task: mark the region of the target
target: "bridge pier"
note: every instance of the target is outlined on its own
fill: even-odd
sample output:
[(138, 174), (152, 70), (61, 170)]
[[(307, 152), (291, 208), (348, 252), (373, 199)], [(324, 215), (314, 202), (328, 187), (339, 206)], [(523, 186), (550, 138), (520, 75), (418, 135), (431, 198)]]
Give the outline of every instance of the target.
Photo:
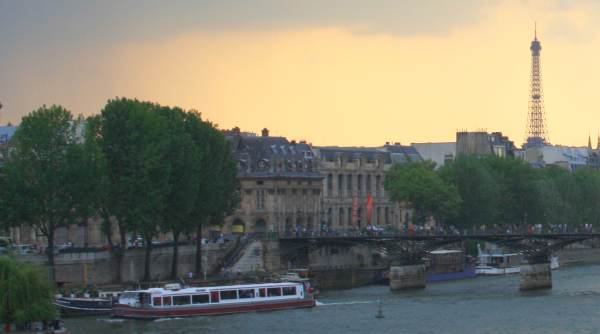
[(424, 264), (410, 264), (412, 265), (392, 266), (390, 267), (389, 282), (391, 291), (411, 290), (416, 289), (424, 289), (426, 285), (425, 282), (425, 273), (426, 269)]
[(552, 289), (552, 275), (549, 256), (539, 256), (529, 259), (529, 263), (521, 265), (520, 273), (521, 277), (520, 290), (525, 291), (547, 289)]

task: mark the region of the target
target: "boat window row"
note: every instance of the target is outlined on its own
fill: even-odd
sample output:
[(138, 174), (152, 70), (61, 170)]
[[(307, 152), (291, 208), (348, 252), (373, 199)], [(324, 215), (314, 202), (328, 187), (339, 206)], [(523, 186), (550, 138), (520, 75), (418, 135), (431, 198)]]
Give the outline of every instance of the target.
[(296, 286), (288, 286), (286, 287), (277, 287), (253, 289), (239, 289), (231, 290), (213, 291), (209, 294), (197, 294), (159, 297), (153, 297), (152, 301), (154, 306), (174, 306), (196, 304), (218, 303), (222, 300), (231, 300), (256, 298), (258, 289), (258, 297), (270, 297), (291, 296), (295, 296), (297, 292)]

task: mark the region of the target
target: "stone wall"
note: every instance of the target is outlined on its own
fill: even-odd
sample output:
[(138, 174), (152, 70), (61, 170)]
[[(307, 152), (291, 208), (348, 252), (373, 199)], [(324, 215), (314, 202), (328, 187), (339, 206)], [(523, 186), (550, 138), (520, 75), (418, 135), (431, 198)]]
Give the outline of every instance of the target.
[[(93, 253), (81, 253), (59, 254), (55, 256), (55, 277), (57, 282), (64, 282), (68, 284), (94, 284), (101, 285), (117, 283), (117, 272), (119, 268), (117, 259), (112, 257), (109, 252), (97, 252)], [(131, 249), (126, 252), (121, 269), (122, 278), (123, 282), (137, 282), (143, 280), (144, 270), (144, 249)], [(172, 247), (154, 249), (151, 256), (151, 276), (154, 281), (170, 279), (172, 255)], [(195, 264), (195, 246), (191, 245), (179, 246), (179, 255), (178, 276), (182, 278), (187, 277), (187, 273), (194, 270)], [(203, 249), (203, 269), (215, 262), (228, 246), (227, 244), (207, 244)], [(39, 255), (19, 256), (19, 260), (35, 263), (46, 267), (46, 257)]]
[(600, 248), (583, 248), (569, 247), (556, 252), (561, 266), (568, 265), (577, 264), (596, 263), (600, 263)]

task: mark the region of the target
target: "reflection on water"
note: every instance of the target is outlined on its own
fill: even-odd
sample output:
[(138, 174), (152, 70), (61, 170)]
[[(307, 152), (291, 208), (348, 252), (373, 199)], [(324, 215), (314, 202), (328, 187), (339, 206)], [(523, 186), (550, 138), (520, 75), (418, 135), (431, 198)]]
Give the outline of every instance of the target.
[[(66, 324), (72, 334), (141, 333), (149, 334), (158, 333), (178, 334), (199, 333), (326, 333), (330, 334), (343, 333), (462, 333), (581, 333), (600, 332), (600, 265), (575, 267), (565, 267), (553, 272), (553, 290), (523, 293), (518, 290), (519, 276), (495, 277), (482, 277), (456, 282), (430, 284), (425, 290), (393, 294), (386, 286), (372, 286), (349, 290), (324, 292), (319, 299), (319, 304), (316, 308), (220, 316), (167, 319), (143, 321), (102, 318), (75, 318), (66, 320)], [(376, 320), (379, 299), (382, 303), (385, 318)]]

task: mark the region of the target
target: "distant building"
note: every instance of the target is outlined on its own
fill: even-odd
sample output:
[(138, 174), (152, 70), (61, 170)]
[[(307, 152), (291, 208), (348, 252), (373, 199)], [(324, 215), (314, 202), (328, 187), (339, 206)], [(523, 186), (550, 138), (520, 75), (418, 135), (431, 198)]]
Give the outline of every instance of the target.
[(573, 147), (553, 145), (543, 145), (545, 146), (537, 147), (534, 146), (525, 148), (525, 160), (532, 164), (535, 167), (541, 168), (550, 165), (555, 165), (566, 169), (570, 171), (574, 171), (580, 168), (588, 166), (589, 152), (587, 147)]
[(453, 161), (456, 155), (456, 142), (439, 142), (437, 143), (412, 143), (411, 145), (418, 153), (423, 160), (427, 160), (435, 162), (437, 167), (441, 167), (448, 161)]
[(0, 166), (2, 166), (3, 165), (5, 160), (8, 153), (8, 144), (10, 140), (16, 131), (17, 127), (11, 125), (8, 125), (4, 126), (0, 126)]
[[(387, 144), (382, 147), (369, 148), (361, 147), (312, 147), (316, 159), (318, 171), (324, 176), (323, 185), (323, 206), (328, 227), (337, 230), (358, 230), (366, 227), (369, 223), (381, 227), (401, 228), (402, 224), (408, 221), (410, 214), (408, 210), (390, 199), (384, 188), (385, 174), (393, 164), (404, 164), (410, 162), (422, 161), (421, 157), (413, 147), (396, 144)], [(370, 195), (372, 202), (372, 210), (370, 220), (367, 216), (367, 200)]]
[[(223, 230), (239, 233), (253, 233), (276, 232), (283, 234), (291, 234), (297, 231), (310, 232), (319, 230), (323, 213), (321, 208), (322, 184), (323, 176), (316, 171), (312, 151), (308, 144), (292, 142), (283, 137), (270, 137), (268, 129), (263, 129), (261, 136), (243, 133), (236, 129), (224, 133), (231, 144), (233, 155), (238, 167), (238, 176), (241, 187), (241, 202), (239, 208), (226, 220)], [(219, 232), (219, 228), (213, 228), (213, 232)]]
[(501, 132), (496, 132), (488, 133), (484, 131), (469, 132), (467, 131), (461, 131), (456, 133), (456, 153), (459, 154), (484, 156), (485, 155), (494, 155), (500, 157), (514, 157), (514, 152), (516, 149), (513, 141), (510, 141), (507, 136), (503, 136)]

